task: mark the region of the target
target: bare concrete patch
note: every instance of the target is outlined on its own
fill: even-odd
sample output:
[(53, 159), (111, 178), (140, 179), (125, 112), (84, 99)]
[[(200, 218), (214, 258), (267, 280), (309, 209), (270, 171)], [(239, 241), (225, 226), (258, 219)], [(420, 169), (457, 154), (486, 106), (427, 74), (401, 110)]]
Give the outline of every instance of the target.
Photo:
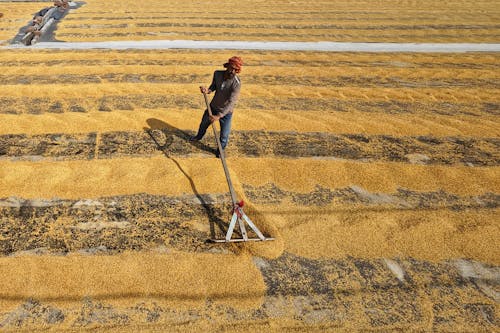
[(29, 249), (31, 250), (26, 250), (14, 252), (13, 253), (9, 255), (15, 257), (26, 256), (31, 256), (36, 255), (40, 256), (49, 254), (53, 254), (55, 253), (51, 252), (49, 248), (45, 247), (38, 247), (40, 248)]
[(0, 207), (4, 207), (17, 208), (21, 207), (22, 204), (23, 206), (24, 200), (16, 197), (10, 197), (0, 200)]
[(82, 199), (73, 204), (72, 208), (81, 209), (93, 207), (92, 208), (98, 207), (102, 207), (103, 205), (102, 203), (96, 200), (86, 199)]
[(379, 193), (372, 193), (356, 185), (353, 185), (349, 187), (353, 191), (362, 199), (363, 199), (370, 203), (375, 204), (404, 204), (401, 200), (393, 196), (387, 194)]
[(405, 278), (405, 273), (403, 268), (395, 261), (390, 259), (384, 258), (384, 262), (385, 262), (387, 266), (396, 277), (402, 282), (404, 282)]
[(461, 274), (464, 278), (471, 278), (482, 279), (500, 282), (500, 267), (489, 267), (479, 262), (475, 261), (462, 259), (458, 259), (453, 262), (454, 264), (459, 270)]
[(94, 324), (112, 324), (116, 325), (119, 324), (121, 325), (129, 323), (129, 317), (128, 315), (117, 310), (111, 306), (93, 300), (89, 298), (84, 301), (84, 304), (77, 319), (73, 324), (74, 326), (79, 327), (85, 327)]
[(426, 164), (432, 159), (428, 156), (423, 154), (413, 153), (415, 154), (406, 154), (405, 156), (410, 163), (415, 164)]
[(109, 251), (106, 246), (97, 246), (97, 247), (82, 249), (77, 251), (78, 254), (87, 255), (92, 255), (105, 254)]
[(126, 221), (122, 221), (120, 222), (87, 222), (79, 223), (76, 225), (71, 228), (73, 228), (84, 231), (90, 230), (94, 230), (99, 231), (103, 229), (112, 228), (123, 229), (128, 228), (132, 225), (128, 222)]
[(495, 302), (500, 303), (500, 293), (496, 290), (500, 284), (500, 267), (489, 267), (479, 262), (475, 261), (462, 259), (459, 259), (452, 262), (458, 270), (462, 277), (473, 280), (482, 292), (489, 297), (495, 300)]
[(13, 328), (18, 328), (35, 325), (42, 325), (44, 326), (57, 324), (62, 322), (66, 319), (63, 311), (54, 307), (48, 305), (44, 305), (35, 299), (28, 299), (25, 303), (21, 304), (17, 309), (7, 315), (0, 323), (0, 328), (12, 329)]

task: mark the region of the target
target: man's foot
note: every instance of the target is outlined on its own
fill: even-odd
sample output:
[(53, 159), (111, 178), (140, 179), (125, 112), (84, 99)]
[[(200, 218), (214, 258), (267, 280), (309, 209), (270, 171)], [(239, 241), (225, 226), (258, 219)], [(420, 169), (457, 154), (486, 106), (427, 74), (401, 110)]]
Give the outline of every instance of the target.
[(202, 139), (200, 138), (199, 138), (196, 136), (191, 136), (189, 139), (190, 142), (194, 142), (199, 141)]

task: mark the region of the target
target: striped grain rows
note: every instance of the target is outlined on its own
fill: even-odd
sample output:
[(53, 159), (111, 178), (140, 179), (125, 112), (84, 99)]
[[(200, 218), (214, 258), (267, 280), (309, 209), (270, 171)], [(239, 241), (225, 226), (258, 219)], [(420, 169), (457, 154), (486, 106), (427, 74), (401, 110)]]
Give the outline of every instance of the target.
[[(338, 202), (336, 192), (341, 198), (358, 186), (380, 199), (382, 204), (395, 204), (396, 208), (440, 207), (439, 202), (450, 200), (445, 206), (455, 209), (473, 209), (481, 216), (497, 209), (496, 175), (500, 159), (498, 134), (498, 74), (490, 69), (497, 64), (492, 54), (436, 55), (354, 55), (295, 52), (266, 52), (252, 53), (245, 51), (246, 66), (242, 76), (244, 87), (237, 111), (228, 154), (240, 192), (257, 206), (273, 204), (280, 207), (289, 202), (299, 206), (331, 206)], [(59, 207), (61, 202), (51, 203), (54, 196), (67, 200), (100, 200), (111, 195), (130, 196), (142, 192), (157, 195), (169, 202), (185, 195), (222, 195), (225, 191), (223, 179), (218, 176), (204, 185), (203, 169), (197, 170), (198, 159), (209, 168), (217, 167), (217, 160), (212, 161), (215, 148), (210, 135), (200, 143), (188, 144), (187, 139), (196, 129), (203, 106), (197, 88), (198, 84), (208, 84), (212, 73), (225, 59), (216, 60), (217, 52), (199, 55), (194, 51), (84, 51), (77, 54), (65, 51), (42, 52), (35, 61), (24, 50), (15, 54), (2, 51), (1, 72), (5, 84), (0, 95), (4, 120), (0, 135), (0, 149), (5, 200), (20, 203), (12, 206), (5, 204), (8, 210), (31, 207), (30, 200), (41, 200), (51, 207)], [(315, 169), (306, 168), (302, 177), (286, 169), (298, 160), (323, 162)], [(12, 246), (13, 233), (5, 242), (4, 252), (29, 249), (32, 244), (47, 241), (42, 237)], [(286, 171), (270, 177), (258, 169), (260, 165), (282, 166)], [(435, 178), (432, 166), (440, 168), (442, 177), (437, 183), (422, 186), (421, 179), (427, 177)], [(415, 193), (420, 204), (408, 204), (396, 193)], [(460, 175), (470, 168), (474, 179), (460, 187)], [(415, 177), (405, 181), (387, 171), (393, 169)], [(141, 180), (143, 186), (128, 186), (133, 174)], [(370, 201), (354, 200), (353, 204), (372, 209)], [(343, 163), (352, 163), (355, 176), (342, 167)], [(343, 177), (342, 181), (325, 182), (322, 177)], [(98, 189), (107, 182), (115, 182), (106, 192)], [(26, 61), (21, 72), (15, 64)], [(200, 217), (208, 212), (196, 208)], [(373, 168), (373, 175), (366, 174), (367, 168)], [(174, 212), (169, 218), (176, 220), (178, 214)], [(175, 178), (179, 183), (167, 184)], [(406, 255), (418, 256), (418, 251)]]
[[(316, 1), (312, 3), (305, 1), (281, 1), (270, 3), (262, 1), (238, 3), (237, 7), (231, 2), (223, 1), (214, 6), (203, 3), (191, 3), (172, 1), (151, 1), (148, 6), (137, 8), (134, 2), (128, 2), (115, 8), (114, 4), (107, 5), (104, 11), (96, 11), (94, 1), (90, 1), (62, 24), (57, 34), (58, 39), (68, 41), (120, 40), (155, 39), (254, 40), (385, 42), (498, 42), (499, 19), (498, 2), (481, 1), (472, 3), (463, 1), (441, 2), (426, 1), (417, 3), (398, 0), (392, 1)], [(110, 15), (108, 10), (114, 11), (114, 15)]]
[[(264, 233), (277, 239), (271, 243), (219, 246), (205, 241), (225, 234), (231, 207), (227, 187), (211, 132), (200, 142), (192, 144), (186, 139), (196, 130), (204, 105), (197, 86), (210, 84), (211, 74), (236, 52), (183, 50), (142, 51), (138, 50), (114, 51), (104, 50), (54, 51), (0, 50), (0, 281), (0, 329), (115, 329), (126, 331), (183, 329), (205, 330), (278, 331), (294, 330), (469, 331), (493, 330), (498, 324), (499, 201), (499, 82), (497, 54), (482, 53), (448, 54), (372, 54), (307, 52), (237, 52), (246, 61), (241, 76), (243, 86), (227, 151), (229, 169), (239, 198), (246, 200), (245, 211)], [(239, 2), (237, 13), (226, 19), (229, 2), (221, 2), (208, 10), (190, 2), (152, 1), (155, 10), (126, 6), (127, 2), (88, 2), (61, 21), (55, 38), (71, 41), (134, 39), (188, 39), (402, 41), (468, 41), (496, 42), (499, 27), (495, 1), (412, 2), (408, 1)]]

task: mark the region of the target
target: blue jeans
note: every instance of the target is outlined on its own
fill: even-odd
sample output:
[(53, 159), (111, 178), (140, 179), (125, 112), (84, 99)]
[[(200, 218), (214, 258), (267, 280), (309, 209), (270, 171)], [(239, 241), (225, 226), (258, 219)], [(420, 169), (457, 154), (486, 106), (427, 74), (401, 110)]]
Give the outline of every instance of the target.
[[(228, 143), (230, 131), (231, 129), (232, 113), (228, 113), (223, 117), (219, 119), (220, 129), (220, 140), (222, 149), (225, 149)], [(196, 137), (198, 139), (202, 139), (211, 123), (207, 110), (205, 110)], [(215, 112), (214, 115), (218, 115)]]

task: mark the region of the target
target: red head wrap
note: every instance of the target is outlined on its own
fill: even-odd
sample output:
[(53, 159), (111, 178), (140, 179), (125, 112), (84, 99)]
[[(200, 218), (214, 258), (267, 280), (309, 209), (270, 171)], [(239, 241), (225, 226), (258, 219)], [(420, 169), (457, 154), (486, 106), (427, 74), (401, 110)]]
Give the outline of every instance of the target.
[(243, 62), (241, 58), (237, 56), (232, 56), (234, 57), (229, 58), (228, 62), (224, 64), (224, 67), (226, 67), (230, 64), (235, 69), (236, 73), (240, 73)]

